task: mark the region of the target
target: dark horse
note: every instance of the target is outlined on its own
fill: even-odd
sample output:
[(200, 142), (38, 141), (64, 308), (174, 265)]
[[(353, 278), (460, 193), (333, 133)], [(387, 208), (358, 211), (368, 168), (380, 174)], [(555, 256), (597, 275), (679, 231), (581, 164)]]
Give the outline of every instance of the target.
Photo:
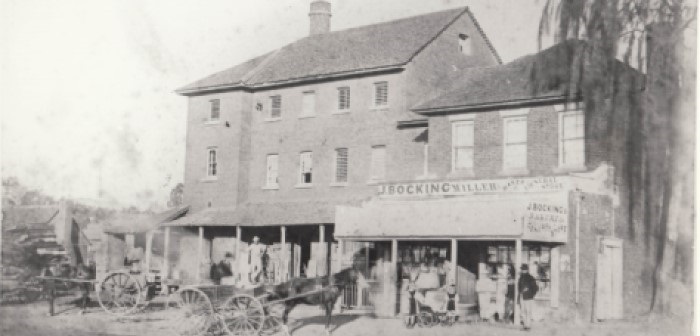
[(312, 278), (295, 278), (283, 283), (268, 288), (268, 301), (283, 300), (284, 310), (282, 315), (283, 329), (287, 335), (290, 335), (287, 325), (288, 317), (291, 310), (296, 306), (300, 304), (313, 305), (318, 305), (325, 309), (326, 318), (326, 324), (325, 329), (327, 334), (330, 334), (331, 313), (334, 305), (345, 287), (359, 282), (359, 286), (367, 286), (363, 275), (358, 271), (352, 268), (347, 268), (337, 273), (327, 276)]

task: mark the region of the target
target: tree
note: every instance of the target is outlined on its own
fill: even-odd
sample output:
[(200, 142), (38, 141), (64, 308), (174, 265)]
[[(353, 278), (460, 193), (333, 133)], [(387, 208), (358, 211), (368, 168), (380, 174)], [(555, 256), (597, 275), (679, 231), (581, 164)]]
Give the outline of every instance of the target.
[[(603, 105), (606, 98), (616, 99), (621, 86), (630, 84), (628, 80), (621, 80), (620, 64), (643, 70), (646, 63), (645, 93), (641, 97), (631, 93), (626, 97), (638, 113), (630, 114), (630, 140), (627, 144), (626, 172), (628, 217), (627, 230), (631, 240), (640, 235), (653, 253), (649, 263), (656, 266), (653, 277), (654, 291), (650, 311), (668, 314), (672, 309), (672, 284), (680, 282), (692, 288), (692, 258), (694, 211), (693, 207), (695, 119), (694, 93), (695, 87), (695, 29), (696, 7), (694, 1), (682, 0), (546, 0), (540, 23), (540, 46), (543, 37), (548, 34), (553, 26), (556, 39), (560, 41), (573, 38), (586, 40), (584, 51), (572, 49), (565, 59), (568, 63), (567, 71), (580, 74), (584, 65), (593, 65), (585, 76), (569, 76), (576, 79), (566, 83), (571, 94), (581, 93), (589, 110)], [(547, 86), (547, 74), (533, 74), (532, 78), (537, 86)], [(611, 116), (609, 127), (614, 129), (616, 120)], [(542, 67), (543, 72), (559, 71)]]
[(182, 205), (184, 201), (183, 199), (184, 195), (184, 185), (183, 183), (179, 183), (171, 190), (170, 197), (170, 198), (167, 204), (169, 208), (177, 207)]

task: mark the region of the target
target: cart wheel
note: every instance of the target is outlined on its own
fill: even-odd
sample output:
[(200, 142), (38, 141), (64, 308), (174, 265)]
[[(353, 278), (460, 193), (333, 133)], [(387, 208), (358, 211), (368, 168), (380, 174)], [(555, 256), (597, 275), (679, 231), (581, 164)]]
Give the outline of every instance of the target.
[(223, 320), (223, 325), (228, 334), (232, 336), (251, 336), (258, 335), (262, 329), (266, 319), (263, 305), (257, 298), (244, 294), (240, 294), (229, 298), (219, 310)]
[(265, 312), (265, 317), (261, 334), (266, 335), (271, 335), (276, 333), (281, 330), (281, 326), (283, 325), (283, 321), (282, 317), (285, 309), (285, 305), (281, 304), (277, 304), (270, 306), (266, 307)]
[(183, 288), (176, 293), (175, 302), (177, 306), (177, 310), (173, 315), (173, 326), (177, 334), (190, 336), (203, 335), (211, 328), (215, 320), (215, 316), (211, 302), (205, 293), (195, 288)]
[(113, 314), (122, 315), (131, 313), (137, 310), (141, 301), (141, 286), (134, 277), (127, 273), (119, 272), (108, 274), (100, 284), (97, 289), (98, 299), (100, 306), (109, 313)]

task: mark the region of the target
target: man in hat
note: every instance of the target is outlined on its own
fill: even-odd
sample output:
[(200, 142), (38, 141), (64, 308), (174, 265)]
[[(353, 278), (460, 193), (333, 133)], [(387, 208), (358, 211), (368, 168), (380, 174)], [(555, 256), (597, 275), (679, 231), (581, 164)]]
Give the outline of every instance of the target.
[(252, 244), (248, 247), (249, 261), (250, 281), (254, 284), (258, 282), (258, 277), (262, 271), (263, 265), (263, 257), (266, 251), (266, 246), (260, 243), (260, 240), (258, 236), (254, 236)]
[(520, 295), (520, 303), (522, 323), (525, 330), (529, 330), (531, 326), (533, 318), (532, 317), (533, 301), (534, 297), (539, 289), (535, 280), (529, 273), (529, 269), (527, 264), (521, 264), (521, 274), (518, 283), (518, 288)]

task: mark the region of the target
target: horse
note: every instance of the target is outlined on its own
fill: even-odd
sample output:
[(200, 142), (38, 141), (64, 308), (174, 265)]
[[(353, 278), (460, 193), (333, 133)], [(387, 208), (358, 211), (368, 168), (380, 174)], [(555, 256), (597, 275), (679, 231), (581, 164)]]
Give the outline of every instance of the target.
[[(357, 283), (362, 287), (368, 286), (362, 273), (351, 267), (329, 276), (324, 276), (313, 278), (295, 278), (277, 285), (268, 288), (268, 300), (283, 300), (284, 311), (282, 315), (282, 328), (287, 336), (291, 336), (287, 324), (289, 314), (293, 308), (300, 304), (313, 305), (318, 305), (325, 309), (326, 321), (325, 330), (327, 335), (330, 335), (330, 326), (333, 306), (345, 288), (349, 285)], [(304, 294), (309, 292), (309, 296)]]

